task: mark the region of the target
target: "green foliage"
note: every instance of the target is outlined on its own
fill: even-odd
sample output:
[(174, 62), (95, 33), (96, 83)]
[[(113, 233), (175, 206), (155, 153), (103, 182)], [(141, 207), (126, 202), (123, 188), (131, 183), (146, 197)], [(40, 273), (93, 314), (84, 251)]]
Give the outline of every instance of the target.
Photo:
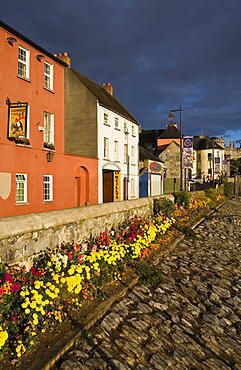
[(231, 176), (235, 175), (236, 174), (240, 174), (241, 172), (241, 158), (236, 158), (238, 159), (231, 159), (230, 162), (230, 172)]
[(173, 194), (175, 199), (174, 202), (179, 206), (183, 206), (188, 210), (190, 207), (190, 201), (191, 195), (190, 193), (185, 191), (180, 191), (182, 192), (176, 192)]
[(225, 196), (228, 198), (232, 197), (234, 194), (234, 184), (230, 182), (226, 181), (224, 181), (224, 186), (223, 184), (224, 192)]
[(153, 206), (153, 210), (154, 216), (155, 216), (161, 212), (166, 216), (170, 218), (171, 216), (172, 218), (173, 213), (175, 210), (175, 206), (173, 202), (171, 200), (163, 198), (159, 198), (161, 199), (154, 199)]
[(141, 285), (142, 284), (150, 286), (156, 286), (164, 281), (163, 276), (159, 268), (155, 266), (149, 264), (143, 261), (140, 261), (136, 263), (135, 262), (134, 266), (139, 277), (139, 281)]
[(186, 225), (184, 225), (178, 224), (177, 227), (178, 230), (182, 232), (185, 236), (185, 239), (194, 240), (192, 241), (196, 240), (196, 235), (193, 229)]

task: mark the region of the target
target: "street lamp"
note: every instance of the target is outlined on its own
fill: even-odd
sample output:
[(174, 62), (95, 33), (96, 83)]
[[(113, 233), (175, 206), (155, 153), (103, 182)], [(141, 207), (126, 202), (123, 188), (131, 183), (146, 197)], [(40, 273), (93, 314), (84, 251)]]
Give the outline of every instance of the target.
[(174, 115), (173, 116), (172, 112), (179, 112), (180, 120), (180, 191), (184, 190), (183, 189), (183, 152), (182, 135), (182, 112), (183, 110), (180, 104), (180, 108), (175, 110), (170, 110), (170, 112), (168, 116), (168, 120), (171, 122), (173, 121)]

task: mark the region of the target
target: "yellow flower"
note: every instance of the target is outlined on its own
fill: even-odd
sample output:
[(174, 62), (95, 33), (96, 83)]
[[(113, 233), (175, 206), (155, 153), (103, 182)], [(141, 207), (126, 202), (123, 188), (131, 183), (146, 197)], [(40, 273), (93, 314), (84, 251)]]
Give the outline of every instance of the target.
[(8, 338), (8, 333), (5, 331), (0, 331), (0, 348), (3, 346)]
[(30, 313), (30, 309), (28, 308), (26, 308), (25, 311), (26, 314), (29, 314)]
[(74, 269), (72, 268), (71, 267), (68, 271), (69, 276), (70, 275), (73, 275), (74, 273)]
[(36, 308), (37, 304), (36, 306), (36, 301), (32, 301), (30, 304), (30, 306), (32, 309)]

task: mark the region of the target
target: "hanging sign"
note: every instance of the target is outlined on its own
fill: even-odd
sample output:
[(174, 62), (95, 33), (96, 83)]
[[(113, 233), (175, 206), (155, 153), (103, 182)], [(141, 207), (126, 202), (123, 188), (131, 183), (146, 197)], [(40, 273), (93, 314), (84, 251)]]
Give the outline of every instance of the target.
[(215, 157), (214, 160), (214, 172), (215, 174), (219, 174), (220, 172), (220, 157)]
[(27, 134), (27, 103), (11, 103), (9, 106), (9, 110), (8, 131), (8, 138), (13, 140), (17, 138), (25, 138)]
[(160, 172), (161, 170), (161, 166), (160, 164), (156, 162), (152, 162), (151, 164), (150, 162), (150, 168), (152, 172)]
[(193, 136), (184, 136), (183, 139), (183, 167), (186, 168), (193, 168), (194, 157), (193, 148)]
[(120, 200), (120, 172), (118, 171), (114, 171), (114, 179), (113, 183), (114, 187), (114, 201)]

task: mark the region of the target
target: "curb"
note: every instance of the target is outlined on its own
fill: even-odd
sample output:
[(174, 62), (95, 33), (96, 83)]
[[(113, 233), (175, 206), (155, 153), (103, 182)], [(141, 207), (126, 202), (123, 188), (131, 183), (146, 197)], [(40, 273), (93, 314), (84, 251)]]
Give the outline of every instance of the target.
[[(67, 339), (63, 338), (48, 354), (45, 358), (39, 361), (28, 370), (51, 370), (65, 353), (73, 346), (75, 342), (82, 333), (88, 330), (102, 317), (103, 317), (115, 302), (126, 295), (129, 289), (130, 289), (138, 283), (139, 278), (140, 277), (136, 276), (126, 283), (122, 283), (115, 294), (101, 303), (86, 319), (82, 324), (83, 325), (78, 325), (71, 335)], [(150, 257), (145, 260), (150, 264), (157, 265), (163, 257), (171, 251), (185, 238), (184, 234), (176, 231), (170, 243), (162, 248), (160, 246), (159, 250), (153, 251), (153, 253)], [(191, 227), (192, 229), (196, 228), (199, 224), (205, 220), (205, 217), (201, 217), (195, 221)], [(226, 200), (217, 206), (217, 209), (221, 207), (228, 200)], [(212, 210), (207, 214), (210, 215), (216, 211)]]

